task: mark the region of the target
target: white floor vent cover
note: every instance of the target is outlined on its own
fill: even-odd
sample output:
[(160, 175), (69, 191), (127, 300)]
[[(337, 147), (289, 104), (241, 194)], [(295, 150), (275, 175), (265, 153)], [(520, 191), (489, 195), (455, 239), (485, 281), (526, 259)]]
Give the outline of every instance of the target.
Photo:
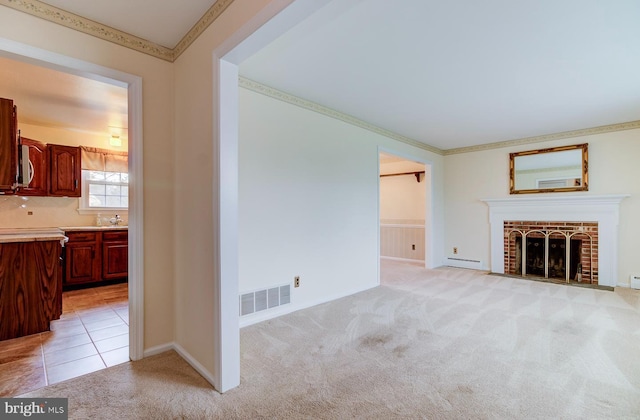
[(246, 293), (240, 295), (240, 315), (242, 316), (247, 315), (264, 310), (273, 308), (290, 303), (290, 285), (284, 285), (258, 291)]

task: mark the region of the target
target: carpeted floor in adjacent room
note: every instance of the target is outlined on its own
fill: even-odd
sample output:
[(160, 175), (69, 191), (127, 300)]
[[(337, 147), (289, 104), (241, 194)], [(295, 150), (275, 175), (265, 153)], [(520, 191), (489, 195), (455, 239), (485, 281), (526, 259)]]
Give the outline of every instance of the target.
[(242, 366), (242, 386), (220, 395), (173, 351), (80, 377), (27, 394), (32, 397), (69, 397), (70, 418), (155, 418), (294, 419), (505, 418), (582, 418), (601, 419), (640, 418), (640, 292), (622, 288), (612, 292), (502, 277), (469, 270), (446, 268), (428, 270), (412, 264), (383, 261), (381, 287), (245, 328), (241, 332)]

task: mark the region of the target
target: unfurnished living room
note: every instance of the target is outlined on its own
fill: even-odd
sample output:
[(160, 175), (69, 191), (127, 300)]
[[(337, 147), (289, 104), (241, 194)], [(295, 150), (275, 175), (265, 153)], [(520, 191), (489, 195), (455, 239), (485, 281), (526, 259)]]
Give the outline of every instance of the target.
[[(407, 418), (640, 418), (640, 271), (637, 238), (640, 233), (640, 34), (640, 3), (632, 0), (487, 1), (375, 0), (227, 0), (92, 2), (73, 0), (0, 0), (0, 350), (1, 417), (44, 407), (63, 418), (276, 418), (280, 419)], [(101, 169), (90, 168), (88, 151), (101, 156)]]

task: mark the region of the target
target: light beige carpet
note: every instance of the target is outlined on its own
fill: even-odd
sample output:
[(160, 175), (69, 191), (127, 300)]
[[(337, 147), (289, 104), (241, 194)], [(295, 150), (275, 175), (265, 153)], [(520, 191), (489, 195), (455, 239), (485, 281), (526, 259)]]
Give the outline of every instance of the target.
[(415, 265), (383, 261), (383, 286), (243, 329), (241, 333), (242, 361), (242, 386), (220, 396), (173, 351), (60, 383), (26, 395), (36, 397), (69, 397), (70, 418), (139, 419), (187, 418), (192, 419), (361, 419), (440, 418), (464, 419), (571, 418), (605, 419), (640, 418), (640, 293), (630, 290), (602, 291), (494, 276), (468, 270), (445, 268), (428, 271)]

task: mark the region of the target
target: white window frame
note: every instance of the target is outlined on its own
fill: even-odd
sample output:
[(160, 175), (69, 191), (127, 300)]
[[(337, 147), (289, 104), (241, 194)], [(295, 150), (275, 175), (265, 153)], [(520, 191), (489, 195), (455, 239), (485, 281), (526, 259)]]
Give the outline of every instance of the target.
[(87, 174), (90, 170), (83, 169), (81, 173), (81, 197), (79, 198), (78, 213), (82, 215), (91, 215), (115, 213), (122, 215), (126, 215), (128, 212), (128, 207), (89, 207), (89, 182)]

